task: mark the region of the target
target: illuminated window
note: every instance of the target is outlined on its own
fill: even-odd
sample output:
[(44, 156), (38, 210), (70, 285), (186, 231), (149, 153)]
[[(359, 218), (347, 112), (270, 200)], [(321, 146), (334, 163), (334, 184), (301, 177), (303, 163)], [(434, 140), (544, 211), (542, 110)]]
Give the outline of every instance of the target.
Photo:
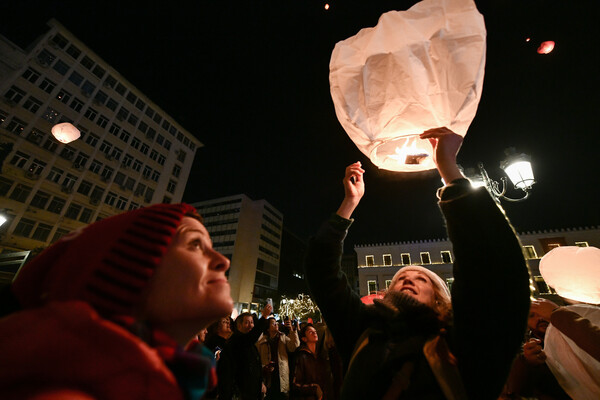
[(584, 241), (582, 242), (575, 242), (575, 246), (580, 247), (589, 247), (589, 246), (588, 242)]
[(454, 278), (446, 278), (445, 283), (446, 281), (446, 284), (450, 290), (451, 290), (453, 282), (454, 282)]
[(431, 264), (431, 261), (429, 252), (422, 252), (420, 253), (421, 263), (424, 264)]
[(391, 284), (392, 280), (385, 280), (385, 284), (386, 290), (390, 288), (389, 287)]
[(374, 256), (372, 255), (367, 255), (366, 258), (366, 266), (374, 266)]
[(534, 246), (530, 245), (525, 245), (527, 246), (523, 246), (523, 248), (524, 254), (526, 259), (534, 259), (538, 258)]
[(391, 266), (392, 264), (392, 258), (391, 254), (384, 254), (383, 257), (383, 265), (386, 266)]
[(537, 287), (540, 294), (552, 294), (555, 292), (547, 285), (542, 276), (534, 276), (534, 281)]
[(368, 280), (367, 282), (368, 290), (368, 294), (373, 294), (377, 293), (377, 281), (373, 280)]
[(411, 263), (411, 258), (409, 253), (402, 253), (401, 256), (402, 265), (410, 265)]
[(441, 256), (442, 262), (447, 264), (452, 263), (452, 259), (451, 252), (449, 251), (441, 251)]
[(549, 251), (555, 248), (560, 247), (560, 244), (556, 243), (550, 243), (546, 246), (548, 247), (548, 251)]

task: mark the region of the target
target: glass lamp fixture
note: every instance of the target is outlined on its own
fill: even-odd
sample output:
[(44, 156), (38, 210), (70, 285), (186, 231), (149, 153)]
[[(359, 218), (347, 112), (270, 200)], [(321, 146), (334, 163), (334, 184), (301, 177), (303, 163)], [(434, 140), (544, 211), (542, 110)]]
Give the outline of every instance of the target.
[(0, 226), (2, 226), (7, 220), (7, 218), (3, 215), (0, 214)]
[(66, 144), (78, 139), (80, 136), (80, 131), (74, 126), (70, 123), (64, 122), (66, 123), (61, 123), (53, 126), (51, 131), (53, 136), (59, 141)]
[(515, 187), (516, 188), (526, 191), (530, 189), (535, 182), (532, 168), (530, 160), (530, 157), (524, 154), (516, 154), (514, 148), (510, 148), (505, 151), (507, 158), (502, 162), (500, 166), (505, 172)]

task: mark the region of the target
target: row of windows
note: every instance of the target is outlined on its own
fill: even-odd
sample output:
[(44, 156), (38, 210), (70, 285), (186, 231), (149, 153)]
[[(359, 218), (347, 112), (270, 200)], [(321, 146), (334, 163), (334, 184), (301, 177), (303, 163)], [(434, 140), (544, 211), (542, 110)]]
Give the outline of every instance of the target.
[(237, 198), (235, 199), (224, 201), (203, 205), (196, 207), (199, 212), (200, 210), (215, 207), (225, 205), (239, 203), (241, 202), (241, 198)]
[[(523, 248), (524, 255), (526, 259), (535, 259), (539, 258), (535, 249), (533, 245), (524, 245)], [(589, 247), (589, 243), (586, 241), (578, 241), (573, 244), (578, 247)], [(550, 243), (546, 245), (548, 250), (549, 251), (554, 248), (559, 247), (562, 245), (558, 243)]]
[[(452, 256), (450, 251), (441, 251), (440, 254), (442, 263), (452, 263)], [(421, 264), (431, 264), (431, 258), (429, 252), (420, 252), (420, 256)], [(410, 253), (401, 253), (401, 261), (400, 265), (411, 265), (411, 257)], [(384, 262), (379, 265), (387, 266), (393, 266), (392, 255), (390, 254), (384, 254), (382, 258)], [(375, 266), (375, 259), (374, 255), (367, 255), (365, 258), (365, 266), (370, 267)]]
[[(21, 218), (17, 224), (13, 232), (14, 235), (41, 241), (46, 242), (54, 226), (50, 225), (25, 218)], [(58, 227), (51, 240), (51, 243), (53, 243), (68, 233), (68, 231)]]
[(271, 218), (269, 217), (265, 214), (263, 214), (263, 219), (271, 224), (276, 228), (279, 230), (281, 230), (281, 224), (275, 221)]
[[(85, 54), (81, 57), (82, 51), (60, 34), (57, 34), (50, 39), (50, 44), (53, 48), (63, 50), (76, 61), (79, 60), (80, 64), (100, 80), (104, 79), (102, 84), (105, 88), (114, 90), (117, 94), (121, 96), (140, 112), (142, 112), (155, 123), (166, 131), (191, 150), (195, 150), (195, 144), (186, 137), (170, 122), (149, 106), (141, 99), (110, 74), (106, 74), (106, 69), (101, 66)], [(37, 60), (39, 64), (45, 67), (52, 65), (54, 70), (64, 76), (70, 68), (68, 64), (57, 58), (53, 53), (44, 48), (37, 56)], [(82, 91), (86, 97), (92, 96), (96, 87), (93, 83), (88, 80), (84, 81), (84, 77), (74, 71), (69, 78), (78, 88), (83, 82), (81, 87)], [(104, 104), (115, 112), (116, 102), (100, 89), (94, 98), (99, 104)]]
[(216, 216), (227, 215), (232, 214), (239, 213), (240, 209), (241, 208), (232, 208), (234, 209), (229, 209), (212, 212), (203, 214), (203, 217), (207, 218)]
[(278, 249), (280, 248), (280, 244), (271, 239), (261, 234), (260, 237), (260, 239), (274, 247)]
[[(132, 135), (116, 123), (112, 123), (108, 126), (110, 119), (91, 107), (88, 107), (83, 116), (103, 129), (108, 128), (109, 132), (127, 144)], [(80, 113), (84, 105), (84, 102), (76, 98), (71, 99), (72, 95), (62, 88), (55, 96), (58, 100), (66, 104), (75, 111)], [(52, 123), (65, 122), (73, 122), (68, 118), (62, 116), (60, 112), (48, 105), (40, 117)], [(14, 85), (5, 93), (5, 98), (10, 104), (15, 105), (19, 103), (26, 95), (25, 91)], [(34, 114), (42, 107), (43, 102), (33, 96), (29, 96), (21, 106)], [(146, 156), (151, 148), (148, 144), (142, 142), (136, 138), (131, 141), (131, 146)], [(150, 158), (162, 165), (164, 164), (166, 157), (157, 150), (153, 149), (150, 152)], [(156, 138), (156, 143), (168, 150), (171, 148), (171, 142), (159, 134)], [(156, 132), (144, 125), (140, 123), (139, 130), (146, 134), (146, 137), (154, 139)], [(185, 161), (186, 153), (180, 150), (177, 154), (178, 161)], [(86, 136), (87, 130), (86, 128), (79, 126), (82, 136)], [(28, 69), (24, 75), (28, 75), (28, 72), (32, 73), (33, 69)], [(26, 123), (19, 121), (23, 129)], [(118, 113), (116, 119), (122, 119)], [(94, 136), (98, 141), (98, 136)]]
[(276, 259), (279, 259), (279, 254), (268, 249), (263, 246), (260, 246), (259, 244), (259, 251), (263, 252), (263, 253), (268, 255)]
[[(368, 294), (377, 294), (379, 291), (378, 284), (377, 280), (367, 280), (367, 286)], [(455, 278), (446, 278), (445, 282), (449, 289), (451, 289), (454, 279)], [(390, 286), (392, 281), (391, 279), (387, 279), (386, 281), (385, 279), (385, 290), (389, 289)]]
[(263, 223), (262, 225), (261, 223), (261, 228), (272, 235), (278, 238), (279, 239), (281, 238), (280, 234)]

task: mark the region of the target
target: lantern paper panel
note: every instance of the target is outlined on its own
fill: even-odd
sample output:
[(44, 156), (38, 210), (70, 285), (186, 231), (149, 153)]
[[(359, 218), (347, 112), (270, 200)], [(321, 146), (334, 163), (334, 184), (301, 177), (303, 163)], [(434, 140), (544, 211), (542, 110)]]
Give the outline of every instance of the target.
[(562, 246), (553, 249), (549, 252), (540, 260), (539, 269), (542, 276), (546, 283), (553, 288), (562, 297), (573, 300), (587, 303), (600, 304), (600, 249), (592, 247)]
[(445, 126), (463, 137), (475, 116), (483, 85), (486, 45), (486, 32), (483, 17), (477, 10), (473, 0), (423, 0), (406, 11), (393, 11), (383, 14), (376, 27), (362, 29), (358, 34), (336, 44), (330, 60), (330, 89), (338, 119), (349, 136), (361, 151), (378, 167), (395, 171), (420, 171), (434, 168), (430, 141), (419, 139), (417, 135), (429, 129)]

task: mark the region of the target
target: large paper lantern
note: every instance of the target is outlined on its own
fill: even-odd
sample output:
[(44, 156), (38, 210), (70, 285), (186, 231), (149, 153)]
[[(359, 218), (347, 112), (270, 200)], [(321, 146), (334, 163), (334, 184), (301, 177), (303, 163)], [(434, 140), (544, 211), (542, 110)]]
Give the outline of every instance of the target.
[(486, 43), (486, 32), (483, 17), (477, 10), (473, 0), (423, 0), (406, 11), (392, 11), (382, 15), (376, 27), (363, 29), (356, 35), (336, 44), (330, 60), (330, 89), (338, 119), (349, 136), (361, 151), (378, 167), (395, 171), (419, 171), (434, 168), (431, 145), (428, 140), (419, 140), (418, 135), (428, 129), (445, 126), (463, 137), (475, 115), (481, 95), (484, 73)]
[(573, 300), (588, 303), (596, 304), (600, 303), (600, 249), (593, 247), (562, 246), (554, 249), (549, 252), (540, 260), (539, 269), (542, 276), (546, 283), (553, 288), (562, 297)]
[(53, 126), (51, 131), (53, 136), (59, 141), (66, 144), (72, 142), (80, 137), (80, 131), (74, 126), (70, 123), (61, 123)]

